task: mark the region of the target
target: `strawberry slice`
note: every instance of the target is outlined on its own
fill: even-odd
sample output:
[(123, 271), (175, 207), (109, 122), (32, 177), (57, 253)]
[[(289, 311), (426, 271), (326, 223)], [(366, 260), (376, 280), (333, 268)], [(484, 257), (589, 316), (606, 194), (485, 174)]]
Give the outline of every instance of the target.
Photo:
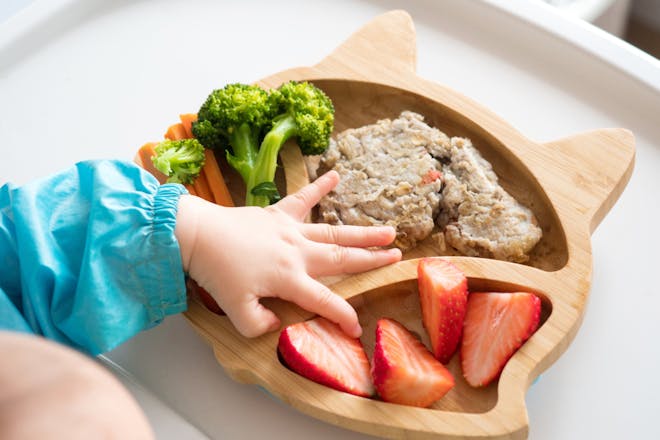
[(487, 385), (499, 376), (502, 370), (509, 359), (518, 349), (538, 328), (540, 318), (541, 302), (538, 297), (530, 293), (517, 292), (515, 293), (471, 293), (468, 302), (460, 355), (464, 377), (470, 385), (477, 387)]
[(345, 334), (338, 325), (322, 317), (318, 317), (311, 320), (289, 325), (281, 332), (278, 345), (279, 352), (288, 367), (299, 374), (313, 381), (335, 389), (360, 396), (369, 397), (374, 394), (374, 388), (371, 380), (369, 360), (359, 339), (352, 338)]
[(448, 363), (458, 347), (461, 336), (465, 314), (468, 294), (466, 277), (455, 265), (441, 258), (423, 258), (418, 265), (418, 283), (423, 323), (430, 339), (433, 353), (437, 359), (444, 363)]
[(453, 377), (444, 365), (436, 359), (426, 346), (397, 321), (387, 318), (383, 318), (377, 321), (375, 350), (373, 358), (372, 375), (374, 384), (378, 393), (384, 401), (401, 404), (422, 407), (427, 407), (445, 395), (455, 384)]
[(198, 294), (200, 299), (209, 311), (222, 316), (226, 315), (226, 314), (211, 295), (205, 289), (198, 285), (197, 295)]
[(212, 296), (203, 288), (197, 284), (197, 282), (190, 278), (186, 278), (186, 287), (189, 294), (198, 297), (209, 311), (222, 316), (226, 315), (224, 311), (220, 307)]

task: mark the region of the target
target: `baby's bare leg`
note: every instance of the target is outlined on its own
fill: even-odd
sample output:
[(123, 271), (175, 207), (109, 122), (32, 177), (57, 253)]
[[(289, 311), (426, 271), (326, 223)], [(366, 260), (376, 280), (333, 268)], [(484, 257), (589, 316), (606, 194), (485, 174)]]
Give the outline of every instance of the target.
[(143, 413), (135, 401), (115, 377), (91, 359), (73, 350), (42, 338), (18, 333), (0, 332), (0, 413), (0, 439), (32, 439), (55, 438), (78, 439), (100, 438), (115, 439), (153, 439), (154, 435)]

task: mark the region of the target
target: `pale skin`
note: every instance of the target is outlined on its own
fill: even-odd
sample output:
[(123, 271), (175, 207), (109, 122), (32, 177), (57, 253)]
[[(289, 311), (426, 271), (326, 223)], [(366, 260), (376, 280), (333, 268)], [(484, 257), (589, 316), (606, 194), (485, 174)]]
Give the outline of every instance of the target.
[[(310, 211), (340, 181), (337, 172), (329, 172), (298, 192), (266, 208), (247, 207), (233, 208), (222, 207), (193, 196), (180, 196), (175, 234), (179, 242), (184, 270), (213, 296), (240, 333), (248, 337), (255, 337), (280, 327), (279, 317), (260, 303), (261, 298), (276, 297), (289, 301), (338, 323), (348, 335), (359, 338), (361, 331), (356, 312), (349, 304), (316, 279), (322, 276), (365, 271), (399, 261), (402, 255), (398, 249), (377, 249), (391, 243), (395, 237), (394, 229), (387, 227), (334, 226), (304, 222)], [(79, 438), (118, 438), (153, 439), (153, 433), (146, 418), (133, 398), (111, 374), (92, 360), (68, 348), (42, 338), (14, 333), (0, 332), (0, 353), (13, 353), (0, 363), (0, 439)], [(48, 368), (34, 368), (35, 365), (48, 365)]]
[(64, 346), (40, 337), (20, 333), (0, 331), (0, 352), (5, 355), (0, 363), (0, 438), (4, 440), (59, 439), (71, 440), (96, 438), (145, 440), (154, 438), (153, 431), (138, 404), (129, 393), (113, 375), (91, 358)]
[(193, 196), (182, 196), (179, 203), (175, 233), (180, 245), (184, 270), (201, 286), (211, 294), (241, 334), (248, 337), (254, 337), (280, 328), (279, 318), (259, 302), (260, 298), (275, 297), (293, 302), (338, 324), (349, 336), (360, 337), (361, 331), (356, 312), (349, 304), (316, 279), (321, 276), (361, 272), (399, 261), (402, 253), (397, 249), (372, 249), (390, 244), (395, 239), (395, 230), (389, 227), (333, 226), (325, 224), (304, 223), (304, 219), (323, 196), (332, 190), (339, 182), (339, 175), (332, 170), (299, 191), (266, 208), (247, 207), (228, 208), (215, 205)]

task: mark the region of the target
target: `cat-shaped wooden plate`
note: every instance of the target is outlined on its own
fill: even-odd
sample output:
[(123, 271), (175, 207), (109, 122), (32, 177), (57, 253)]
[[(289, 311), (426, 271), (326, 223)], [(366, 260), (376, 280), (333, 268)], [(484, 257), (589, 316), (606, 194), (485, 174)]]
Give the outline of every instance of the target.
[[(634, 138), (626, 129), (601, 129), (542, 145), (529, 140), (493, 113), (458, 93), (415, 75), (416, 50), (412, 20), (406, 12), (392, 11), (367, 24), (316, 66), (299, 68), (278, 73), (259, 82), (263, 87), (276, 87), (288, 80), (310, 80), (332, 98), (336, 108), (336, 132), (372, 123), (379, 119), (396, 117), (404, 109), (424, 114), (426, 122), (451, 136), (467, 136), (493, 166), (504, 189), (533, 210), (543, 230), (543, 238), (533, 251), (528, 265), (452, 255), (447, 257), (467, 274), (470, 290), (530, 291), (542, 298), (542, 325), (506, 364), (499, 380), (484, 388), (472, 388), (463, 380), (457, 355), (448, 365), (456, 380), (456, 387), (430, 408), (423, 409), (358, 397), (314, 383), (287, 369), (277, 357), (278, 331), (250, 340), (239, 335), (227, 318), (210, 312), (194, 300), (185, 314), (195, 329), (210, 343), (221, 366), (237, 381), (257, 384), (304, 413), (345, 428), (388, 438), (525, 438), (529, 428), (524, 396), (531, 382), (566, 350), (581, 324), (590, 287), (592, 268), (590, 235), (620, 195), (632, 174), (634, 158)], [(405, 255), (404, 262), (334, 282), (331, 289), (354, 304), (364, 329), (363, 342), (368, 355), (373, 351), (375, 321), (384, 316), (395, 318), (417, 334), (429, 346), (421, 321), (416, 279), (417, 257), (438, 255), (438, 249), (424, 243)], [(284, 167), (287, 193), (295, 191), (310, 181), (298, 148), (285, 146), (280, 157)], [(311, 314), (291, 304), (275, 300), (267, 303), (286, 325), (310, 318)], [(245, 196), (237, 193), (235, 201)]]

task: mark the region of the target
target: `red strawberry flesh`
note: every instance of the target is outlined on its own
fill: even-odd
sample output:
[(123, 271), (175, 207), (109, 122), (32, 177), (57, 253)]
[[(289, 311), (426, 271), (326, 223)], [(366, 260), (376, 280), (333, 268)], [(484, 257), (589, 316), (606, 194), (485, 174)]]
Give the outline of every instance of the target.
[(541, 308), (541, 302), (539, 298), (531, 293), (521, 292), (514, 293), (471, 293), (468, 302), (461, 348), (461, 363), (464, 376), (469, 384), (476, 387), (487, 385), (497, 378), (510, 358), (519, 348), (536, 330), (539, 324)]
[(448, 261), (440, 258), (423, 258), (418, 265), (418, 285), (423, 323), (430, 339), (433, 353), (437, 359), (447, 364), (458, 348), (462, 333), (468, 294), (466, 277), (461, 270)]
[(313, 319), (288, 326), (281, 332), (278, 347), (280, 353), (287, 366), (297, 373), (317, 383), (342, 391), (360, 396), (368, 397), (374, 395), (374, 388), (371, 380), (369, 360), (359, 339), (352, 338), (345, 334), (337, 324), (333, 323), (322, 317)]
[(454, 380), (451, 374), (416, 337), (397, 321), (386, 318), (377, 321), (376, 340), (373, 359), (372, 374), (376, 389), (383, 400), (388, 402), (421, 407), (428, 407), (447, 393), (454, 385)]
[(202, 302), (207, 309), (212, 312), (219, 315), (226, 315), (220, 307), (215, 300), (205, 289), (200, 286), (191, 278), (187, 278), (186, 282), (186, 286), (188, 290), (192, 295), (196, 295)]

